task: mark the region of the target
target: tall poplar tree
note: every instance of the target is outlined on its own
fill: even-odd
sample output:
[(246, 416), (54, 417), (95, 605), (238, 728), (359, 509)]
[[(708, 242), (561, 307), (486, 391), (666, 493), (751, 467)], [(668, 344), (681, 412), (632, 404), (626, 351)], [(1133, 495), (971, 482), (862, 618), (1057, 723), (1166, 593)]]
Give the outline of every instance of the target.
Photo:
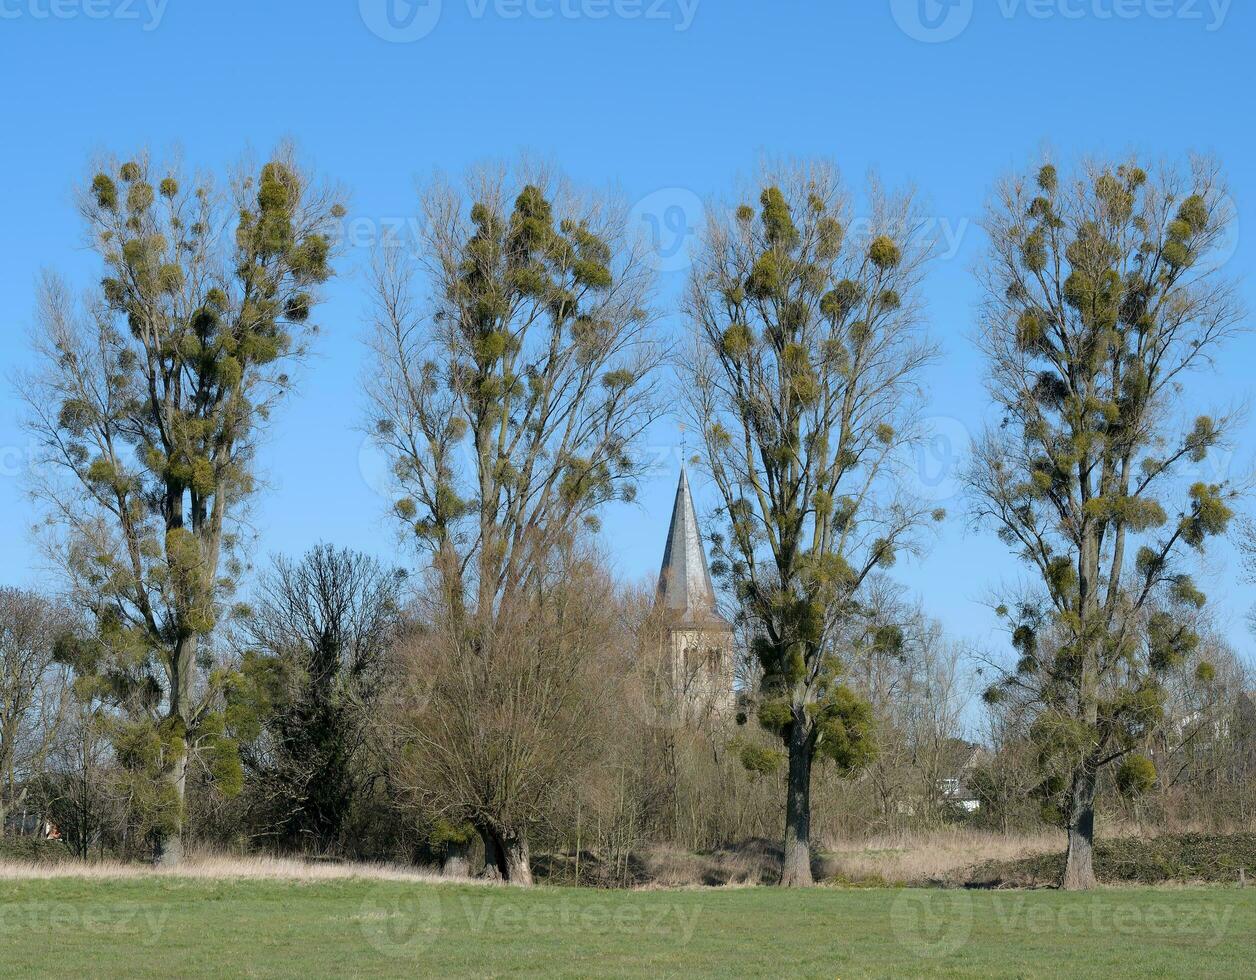
[(841, 679), (868, 643), (895, 644), (894, 629), (867, 629), (874, 616), (866, 589), (875, 570), (891, 565), (931, 513), (899, 491), (892, 471), (900, 450), (914, 435), (920, 371), (934, 353), (919, 328), (919, 286), (928, 251), (918, 237), (918, 219), (911, 197), (890, 198), (873, 189), (869, 216), (856, 223), (833, 171), (816, 163), (765, 176), (757, 207), (742, 203), (732, 214), (713, 213), (695, 261), (685, 305), (694, 343), (681, 368), (689, 415), (702, 440), (703, 457), (720, 495), (727, 533), (716, 538), (714, 573), (729, 581), (740, 615), (750, 628), (762, 677), (756, 696), (758, 721), (782, 740), (789, 761), (782, 885), (811, 885), (810, 798), (813, 763), (826, 758), (848, 772), (869, 756), (871, 709)]
[(1190, 558), (1227, 529), (1236, 488), (1189, 473), (1224, 438), (1230, 419), (1185, 416), (1184, 388), (1195, 369), (1204, 369), (1241, 322), (1242, 311), (1214, 256), (1232, 218), (1217, 167), (1197, 159), (1186, 173), (1169, 167), (1150, 173), (1130, 159), (1124, 163), (1092, 162), (1065, 176), (1047, 162), (1031, 178), (1012, 178), (999, 187), (987, 218), (991, 249), (981, 271), (985, 295), (979, 342), (989, 362), (990, 390), (1003, 418), (978, 447), (971, 476), (976, 512), (1034, 574), (1034, 583), (1003, 604), (1019, 662), (987, 691), (987, 700), (1020, 699), (1029, 714), (1041, 769), (1038, 793), (1069, 834), (1064, 888), (1092, 886), (1095, 801), (1100, 775), (1111, 768), (1116, 786), (1134, 792), (1154, 781), (1153, 764), (1138, 751), (1163, 715), (1163, 678), (1196, 651), (1207, 599), (1192, 579)]
[(181, 857), (185, 789), (190, 761), (197, 760), (228, 790), (239, 787), (240, 769), (223, 697), (232, 675), (212, 669), (207, 645), (243, 566), (237, 517), (254, 489), (254, 458), (259, 436), (276, 402), (291, 389), (290, 369), (302, 354), (318, 287), (330, 277), (330, 222), (344, 212), (332, 194), (316, 189), (285, 150), (220, 193), (208, 177), (189, 177), (144, 157), (102, 166), (80, 197), (87, 243), (100, 263), (100, 282), (80, 305), (60, 279), (45, 279), (35, 340), (41, 368), (23, 383), (31, 427), (45, 452), (40, 490), (54, 534), (54, 547), (75, 596), (95, 623), (92, 637), (64, 651), (78, 673), (79, 694), (119, 708), (114, 731), (119, 761), (133, 776), (137, 799), (147, 803), (145, 822), (161, 862), (174, 863)]

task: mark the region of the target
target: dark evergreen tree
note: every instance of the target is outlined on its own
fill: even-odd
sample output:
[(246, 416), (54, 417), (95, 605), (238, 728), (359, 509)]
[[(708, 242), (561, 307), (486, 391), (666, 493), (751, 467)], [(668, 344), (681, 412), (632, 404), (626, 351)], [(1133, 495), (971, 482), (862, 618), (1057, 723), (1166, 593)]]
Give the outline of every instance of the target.
[(386, 656), (402, 631), (402, 574), (361, 553), (320, 544), (297, 562), (278, 557), (259, 583), (254, 606), (244, 626), (247, 647), (242, 670), (256, 681), (253, 689), (263, 693), (261, 736), (244, 747), (243, 755), (267, 834), (285, 848), (329, 852), (337, 850), (354, 805), (362, 798), (370, 773), (365, 751), (369, 735), (371, 714), (385, 679)]

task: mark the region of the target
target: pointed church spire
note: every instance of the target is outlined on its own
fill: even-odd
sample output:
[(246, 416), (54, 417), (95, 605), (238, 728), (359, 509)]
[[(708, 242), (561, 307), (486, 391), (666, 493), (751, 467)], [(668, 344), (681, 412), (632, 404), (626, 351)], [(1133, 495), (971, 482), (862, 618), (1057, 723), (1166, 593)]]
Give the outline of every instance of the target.
[(682, 467), (659, 578), (658, 601), (679, 619), (689, 622), (712, 621), (723, 622), (717, 611), (715, 594), (708, 566), (686, 473)]

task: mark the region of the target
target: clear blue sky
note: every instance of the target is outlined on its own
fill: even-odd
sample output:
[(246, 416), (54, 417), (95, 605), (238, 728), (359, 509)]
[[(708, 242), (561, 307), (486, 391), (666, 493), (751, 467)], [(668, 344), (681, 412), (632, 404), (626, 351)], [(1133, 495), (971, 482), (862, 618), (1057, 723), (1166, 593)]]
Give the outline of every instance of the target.
[[(351, 189), (350, 248), (319, 320), (326, 328), (296, 396), (279, 417), (260, 460), (271, 489), (257, 503), (258, 552), (299, 551), (321, 538), (401, 560), (357, 425), (362, 414), (364, 267), (373, 230), (412, 212), (415, 177), (525, 150), (553, 160), (580, 182), (613, 183), (661, 225), (662, 298), (673, 296), (684, 280), (684, 249), (674, 250), (674, 231), (697, 219), (695, 200), (724, 193), (765, 154), (831, 156), (854, 182), (874, 167), (892, 184), (915, 181), (944, 233), (959, 239), (928, 283), (929, 320), (946, 356), (929, 377), (939, 439), (917, 467), (921, 487), (954, 513), (923, 562), (901, 563), (896, 573), (957, 636), (993, 643), (991, 618), (980, 604), (988, 587), (1017, 572), (995, 539), (965, 531), (947, 468), (986, 416), (979, 364), (970, 344), (976, 291), (970, 272), (983, 247), (977, 223), (990, 182), (1049, 145), (1058, 157), (1139, 150), (1152, 159), (1197, 149), (1217, 154), (1228, 167), (1241, 226), (1229, 270), (1248, 279), (1243, 293), (1256, 308), (1256, 137), (1250, 105), (1256, 48), (1256, 9), (1224, 0), (459, 0), (295, 2), (238, 0), (0, 0), (0, 119), (7, 147), (0, 161), (0, 301), (4, 331), (0, 357), (0, 583), (36, 584), (42, 576), (28, 536), (35, 512), (21, 490), (28, 445), (6, 377), (25, 362), (38, 271), (53, 266), (87, 286), (97, 275), (80, 241), (70, 193), (94, 151), (181, 148), (188, 163), (221, 170), (249, 146), (263, 153), (282, 137), (294, 137), (308, 162)], [(677, 474), (676, 427), (667, 424), (655, 434), (660, 473), (644, 487), (640, 505), (609, 513), (605, 532), (625, 578), (641, 578), (657, 570)], [(1242, 618), (1253, 599), (1232, 551), (1220, 549), (1205, 576), (1237, 647), (1253, 646)], [(1204, 405), (1245, 398), (1256, 353), (1256, 337), (1234, 343), (1216, 376), (1193, 379)], [(1249, 472), (1256, 447), (1254, 425), (1219, 471)], [(713, 502), (698, 485), (699, 507)]]

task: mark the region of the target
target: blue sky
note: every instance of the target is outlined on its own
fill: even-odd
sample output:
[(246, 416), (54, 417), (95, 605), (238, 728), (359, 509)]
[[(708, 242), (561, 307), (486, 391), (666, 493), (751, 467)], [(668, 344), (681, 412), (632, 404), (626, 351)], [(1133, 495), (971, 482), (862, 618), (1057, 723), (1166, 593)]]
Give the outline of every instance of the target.
[[(325, 327), (296, 397), (277, 420), (260, 460), (269, 488), (254, 508), (259, 553), (300, 551), (320, 538), (407, 562), (387, 520), (385, 498), (372, 488), (379, 467), (360, 435), (366, 245), (413, 212), (415, 178), (525, 151), (552, 160), (580, 182), (617, 187), (659, 229), (662, 300), (675, 296), (685, 277), (684, 242), (703, 198), (728, 193), (765, 156), (829, 156), (854, 184), (872, 167), (890, 184), (916, 183), (946, 245), (926, 289), (930, 329), (946, 353), (928, 377), (936, 438), (911, 468), (919, 488), (953, 513), (924, 560), (901, 563), (895, 572), (958, 637), (995, 646), (992, 619), (981, 604), (991, 586), (1018, 574), (996, 539), (966, 530), (953, 476), (967, 440), (987, 419), (980, 364), (971, 346), (976, 290), (971, 271), (984, 246), (978, 224), (989, 185), (1048, 146), (1061, 161), (1090, 152), (1179, 159), (1192, 149), (1217, 154), (1228, 170), (1240, 226), (1226, 271), (1248, 279), (1243, 294), (1256, 309), (1256, 143), (1249, 100), (1256, 49), (1256, 9), (1226, 0), (423, 0), (288, 2), (247, 0), (0, 0), (0, 118), (7, 145), (0, 163), (0, 375), (0, 583), (37, 584), (43, 576), (28, 533), (36, 514), (21, 490), (30, 449), (7, 378), (25, 364), (37, 274), (54, 267), (86, 287), (98, 275), (81, 244), (71, 193), (95, 151), (180, 148), (189, 164), (217, 169), (292, 136), (309, 164), (349, 188), (348, 250), (318, 321)], [(658, 569), (677, 473), (677, 428), (666, 423), (653, 435), (659, 473), (644, 486), (640, 504), (609, 512), (604, 531), (625, 579), (643, 578)], [(1254, 598), (1232, 550), (1220, 548), (1203, 573), (1231, 640), (1250, 657), (1252, 642), (1243, 620)], [(1192, 379), (1200, 408), (1247, 397), (1256, 336), (1233, 343), (1215, 375)], [(1213, 476), (1251, 472), (1256, 426), (1247, 427), (1231, 455), (1208, 461)], [(699, 507), (714, 503), (698, 482)]]

